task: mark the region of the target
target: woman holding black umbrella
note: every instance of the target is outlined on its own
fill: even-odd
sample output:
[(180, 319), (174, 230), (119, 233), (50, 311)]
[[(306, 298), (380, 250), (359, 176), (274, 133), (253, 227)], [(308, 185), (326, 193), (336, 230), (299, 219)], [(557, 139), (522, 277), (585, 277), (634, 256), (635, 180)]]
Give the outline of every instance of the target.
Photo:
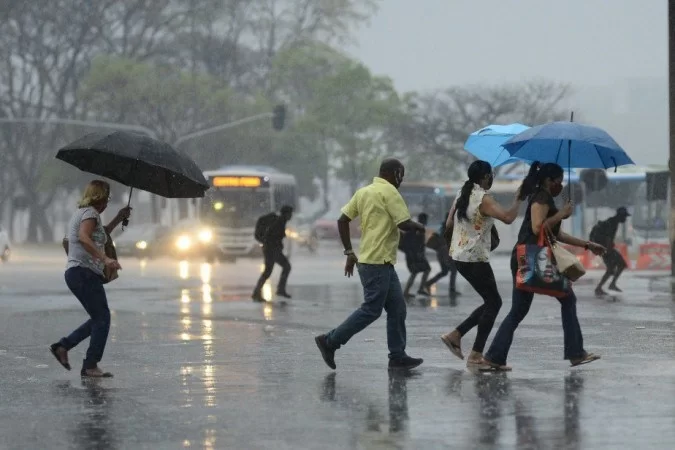
[(66, 284), (82, 305), (90, 318), (70, 335), (51, 345), (50, 350), (61, 365), (69, 371), (68, 352), (86, 338), (91, 337), (90, 344), (81, 371), (81, 377), (112, 377), (111, 373), (102, 371), (98, 366), (104, 351), (110, 326), (110, 313), (103, 284), (110, 280), (108, 271), (122, 269), (117, 260), (107, 256), (104, 249), (111, 231), (119, 224), (130, 216), (131, 208), (127, 207), (121, 209), (107, 226), (102, 225), (100, 214), (107, 208), (110, 194), (110, 186), (106, 181), (94, 180), (88, 184), (78, 205), (78, 209), (71, 218), (67, 230), (67, 247), (68, 259), (65, 275)]

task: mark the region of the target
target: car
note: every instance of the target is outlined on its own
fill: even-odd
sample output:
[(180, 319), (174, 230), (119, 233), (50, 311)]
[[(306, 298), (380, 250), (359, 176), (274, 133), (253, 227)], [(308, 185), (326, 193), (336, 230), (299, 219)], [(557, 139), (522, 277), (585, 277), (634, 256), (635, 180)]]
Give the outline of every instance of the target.
[(9, 239), (9, 235), (5, 229), (0, 225), (0, 259), (2, 262), (6, 262), (9, 260), (11, 253), (11, 245)]
[[(337, 219), (343, 214), (339, 211), (330, 211), (314, 222), (314, 228), (319, 239), (339, 240), (339, 234), (337, 226)], [(360, 218), (350, 221), (350, 233), (352, 238), (360, 238), (361, 234), (360, 223)]]
[(164, 226), (152, 224), (141, 224), (127, 227), (113, 240), (118, 255), (123, 256), (132, 256), (140, 258), (164, 256), (167, 252), (166, 238), (169, 233), (169, 228)]

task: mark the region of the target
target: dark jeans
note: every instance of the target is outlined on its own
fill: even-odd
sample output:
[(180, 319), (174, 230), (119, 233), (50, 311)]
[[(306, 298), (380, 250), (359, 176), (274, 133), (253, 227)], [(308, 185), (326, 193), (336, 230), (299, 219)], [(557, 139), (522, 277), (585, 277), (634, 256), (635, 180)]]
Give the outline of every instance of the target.
[(439, 263), (441, 271), (430, 279), (428, 280), (427, 285), (429, 287), (435, 284), (449, 273), (450, 273), (450, 293), (455, 292), (456, 288), (457, 269), (454, 261), (449, 256), (447, 247), (442, 247), (435, 251)]
[(291, 269), (291, 264), (283, 253), (283, 247), (273, 246), (263, 246), (264, 264), (264, 270), (259, 279), (254, 290), (254, 294), (259, 294), (261, 291), (264, 284), (268, 280), (272, 273), (275, 263), (280, 265), (282, 267), (282, 271), (277, 289), (277, 292), (282, 292), (286, 291), (286, 285)]
[(61, 339), (59, 343), (68, 351), (90, 336), (90, 342), (83, 365), (84, 370), (97, 367), (97, 363), (102, 359), (110, 327), (110, 314), (102, 277), (89, 269), (81, 267), (74, 267), (66, 270), (65, 275), (66, 284), (82, 305), (90, 318), (68, 336)]
[[(511, 309), (501, 324), (485, 357), (493, 363), (505, 365), (516, 328), (525, 317), (530, 309), (534, 294), (530, 292), (520, 290), (515, 288), (515, 276), (514, 283), (512, 303)], [(576, 311), (576, 297), (571, 288), (568, 295), (558, 299), (561, 306), (562, 323), (564, 336), (564, 359), (574, 359), (583, 357), (585, 353), (583, 346), (583, 338)]]
[(484, 303), (472, 312), (470, 316), (456, 328), (462, 337), (474, 327), (478, 327), (476, 336), (473, 347), (473, 351), (482, 353), (497, 316), (502, 305), (502, 300), (498, 291), (493, 271), (488, 262), (465, 262), (455, 261), (458, 272), (463, 276), (482, 298)]
[(398, 276), (392, 264), (366, 264), (358, 263), (358, 271), (364, 291), (364, 303), (340, 325), (328, 333), (326, 340), (329, 347), (337, 349), (348, 342), (351, 337), (364, 329), (378, 318), (384, 309), (387, 313), (387, 337), (390, 359), (395, 359), (405, 356), (406, 338), (406, 329), (405, 325), (406, 313), (406, 305)]
[(611, 277), (613, 277), (610, 288), (614, 287), (618, 279), (626, 267), (626, 263), (619, 251), (615, 248), (611, 248), (604, 254), (602, 259), (606, 266), (606, 271), (599, 283), (596, 289), (601, 289), (605, 282)]

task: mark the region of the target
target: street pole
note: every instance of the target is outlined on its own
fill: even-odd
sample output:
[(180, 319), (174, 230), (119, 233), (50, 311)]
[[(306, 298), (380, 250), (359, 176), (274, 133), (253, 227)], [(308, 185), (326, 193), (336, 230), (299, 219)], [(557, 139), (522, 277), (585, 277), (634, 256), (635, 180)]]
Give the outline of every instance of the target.
[(157, 137), (156, 133), (148, 128), (138, 125), (125, 124), (106, 122), (53, 118), (48, 119), (28, 118), (0, 118), (0, 123), (29, 123), (52, 124), (56, 124), (73, 125), (95, 127), (133, 131), (144, 133), (151, 137), (156, 139)]
[(213, 127), (179, 137), (173, 144), (176, 147), (188, 140), (221, 131), (259, 120), (273, 117), (273, 113), (262, 113), (257, 115), (251, 116), (228, 123)]
[(671, 248), (671, 276), (675, 277), (675, 244), (675, 5), (669, 1), (668, 4), (668, 41), (669, 81), (669, 158), (670, 180), (670, 199), (671, 207), (669, 225), (669, 233)]

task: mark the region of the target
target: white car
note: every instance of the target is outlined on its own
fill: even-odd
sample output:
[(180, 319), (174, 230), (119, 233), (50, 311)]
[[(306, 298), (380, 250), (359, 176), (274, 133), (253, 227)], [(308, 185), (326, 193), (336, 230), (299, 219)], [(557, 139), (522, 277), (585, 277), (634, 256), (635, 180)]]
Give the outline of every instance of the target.
[(0, 259), (4, 262), (8, 261), (11, 254), (11, 248), (8, 234), (4, 228), (0, 225)]

